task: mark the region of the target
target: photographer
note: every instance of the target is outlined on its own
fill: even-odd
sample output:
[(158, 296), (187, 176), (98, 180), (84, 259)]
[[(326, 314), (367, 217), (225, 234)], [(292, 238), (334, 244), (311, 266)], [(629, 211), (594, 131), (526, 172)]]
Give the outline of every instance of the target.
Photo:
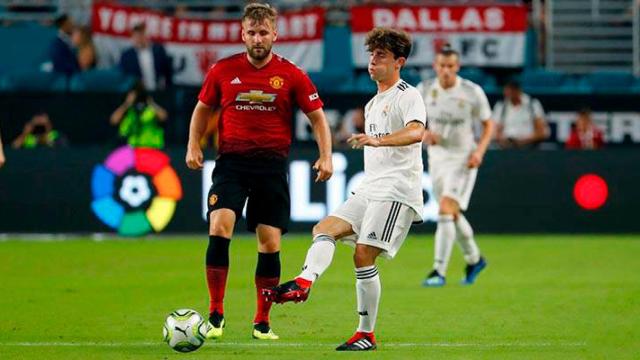
[(54, 129), (49, 117), (47, 113), (41, 112), (34, 115), (32, 119), (24, 126), (23, 131), (12, 143), (12, 148), (19, 148), (54, 147), (67, 146), (67, 139), (58, 131)]
[(138, 83), (134, 87), (127, 95), (124, 103), (117, 108), (111, 116), (110, 121), (111, 125), (119, 125), (118, 133), (121, 138), (126, 139), (126, 143), (133, 147), (139, 147), (164, 148), (164, 129), (159, 122), (165, 122), (168, 116), (167, 112), (155, 102), (147, 92), (142, 84)]

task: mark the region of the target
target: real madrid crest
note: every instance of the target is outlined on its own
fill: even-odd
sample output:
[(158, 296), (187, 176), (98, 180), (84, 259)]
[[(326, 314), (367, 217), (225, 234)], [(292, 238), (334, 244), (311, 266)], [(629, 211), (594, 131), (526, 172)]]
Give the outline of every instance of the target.
[(432, 101), (431, 102), (431, 106), (435, 106), (436, 105), (436, 101), (438, 94), (438, 90), (436, 89), (432, 89), (431, 93), (431, 97)]
[(269, 83), (272, 88), (275, 89), (281, 89), (284, 84), (284, 79), (278, 76), (274, 76), (269, 79)]

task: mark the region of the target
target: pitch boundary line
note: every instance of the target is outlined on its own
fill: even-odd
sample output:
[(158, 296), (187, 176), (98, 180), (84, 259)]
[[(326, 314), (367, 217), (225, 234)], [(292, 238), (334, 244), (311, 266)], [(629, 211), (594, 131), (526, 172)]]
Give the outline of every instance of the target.
[[(420, 343), (403, 343), (385, 342), (380, 344), (381, 348), (408, 348), (412, 347), (421, 348), (527, 348), (560, 347), (584, 347), (588, 344), (584, 342), (514, 342), (492, 343), (450, 343), (446, 342)], [(84, 342), (0, 342), (0, 347), (141, 347), (164, 346), (163, 342)], [(204, 345), (210, 344), (217, 347), (261, 347), (290, 348), (305, 347), (322, 348), (334, 346), (338, 343), (317, 343), (257, 342), (214, 342), (210, 341)]]

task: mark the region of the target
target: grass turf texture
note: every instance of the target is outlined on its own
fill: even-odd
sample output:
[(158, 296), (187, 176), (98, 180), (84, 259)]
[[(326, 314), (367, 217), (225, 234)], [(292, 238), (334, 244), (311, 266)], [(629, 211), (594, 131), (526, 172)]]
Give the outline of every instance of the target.
[[(332, 266), (315, 286), (307, 303), (276, 305), (272, 313), (272, 326), (282, 339), (275, 342), (259, 342), (250, 338), (255, 302), (253, 275), (256, 259), (256, 241), (246, 237), (234, 239), (231, 246), (231, 268), (225, 305), (226, 327), (222, 341), (209, 341), (195, 353), (177, 354), (161, 341), (162, 324), (167, 314), (178, 308), (194, 308), (206, 316), (208, 302), (203, 270), (206, 237), (103, 241), (77, 240), (50, 242), (3, 241), (0, 245), (0, 359), (111, 359), (134, 358), (165, 359), (330, 359), (339, 355), (332, 349), (352, 335), (357, 323), (351, 247), (340, 245)], [(640, 236), (492, 236), (484, 235), (477, 238), (490, 264), (473, 287), (464, 287), (458, 284), (464, 266), (458, 249), (454, 250), (446, 288), (424, 289), (420, 284), (432, 261), (432, 236), (410, 237), (394, 261), (379, 261), (383, 290), (376, 334), (380, 347), (375, 354), (338, 354), (343, 358), (405, 359), (418, 358), (441, 359), (640, 359)], [(309, 244), (307, 236), (288, 236), (282, 249), (283, 281), (298, 273)]]

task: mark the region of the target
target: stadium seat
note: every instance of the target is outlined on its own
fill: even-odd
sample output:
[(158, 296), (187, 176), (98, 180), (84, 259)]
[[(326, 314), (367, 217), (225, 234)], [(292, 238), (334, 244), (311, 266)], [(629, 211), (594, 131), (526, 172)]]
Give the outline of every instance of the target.
[(356, 77), (355, 82), (355, 92), (374, 95), (377, 91), (376, 83), (372, 80), (367, 72), (363, 72)]
[(132, 87), (135, 81), (134, 79), (123, 74), (117, 69), (101, 69), (97, 70), (91, 70), (74, 75), (70, 81), (70, 91), (75, 92), (91, 91), (92, 92), (126, 92)]
[(400, 75), (403, 80), (404, 80), (408, 83), (413, 86), (415, 86), (421, 81), (421, 77), (420, 73), (417, 69), (413, 68), (403, 68)]
[(12, 73), (8, 77), (8, 89), (15, 91), (66, 91), (68, 82), (66, 76), (62, 74), (34, 70), (30, 71), (21, 71)]
[(595, 71), (585, 76), (594, 93), (600, 94), (615, 93), (613, 94), (627, 93), (631, 91), (635, 82), (635, 78), (630, 72), (620, 71)]
[(535, 95), (544, 94), (548, 94), (571, 93), (574, 87), (569, 77), (566, 73), (558, 71), (541, 69), (536, 69), (532, 70), (525, 70), (520, 76), (521, 84), (524, 91)]

